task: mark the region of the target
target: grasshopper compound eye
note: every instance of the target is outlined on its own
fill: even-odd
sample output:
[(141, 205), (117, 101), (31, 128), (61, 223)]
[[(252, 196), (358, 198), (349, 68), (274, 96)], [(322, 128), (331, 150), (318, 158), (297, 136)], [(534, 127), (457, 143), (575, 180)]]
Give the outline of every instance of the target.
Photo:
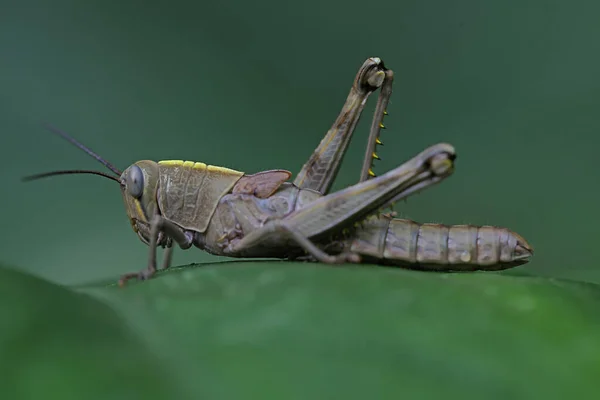
[(129, 193), (132, 196), (139, 199), (142, 195), (143, 191), (144, 181), (143, 173), (140, 167), (134, 164), (130, 169), (126, 179), (126, 186)]

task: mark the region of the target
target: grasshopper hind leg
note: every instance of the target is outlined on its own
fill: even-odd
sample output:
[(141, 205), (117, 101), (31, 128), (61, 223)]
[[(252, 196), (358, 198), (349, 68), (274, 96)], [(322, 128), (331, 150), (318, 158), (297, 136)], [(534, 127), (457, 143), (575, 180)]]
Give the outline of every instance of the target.
[[(128, 280), (133, 279), (142, 280), (146, 280), (152, 277), (157, 272), (156, 263), (156, 251), (159, 244), (166, 242), (167, 244), (163, 258), (162, 268), (165, 269), (169, 267), (171, 261), (173, 249), (172, 241), (175, 241), (183, 250), (191, 247), (193, 240), (193, 236), (186, 233), (182, 228), (157, 214), (152, 220), (150, 224), (149, 252), (148, 263), (147, 267), (137, 272), (128, 273), (121, 276), (119, 282), (119, 286), (124, 286)], [(167, 237), (158, 239), (161, 233)]]
[(336, 236), (355, 223), (374, 213), (391, 201), (405, 197), (416, 191), (438, 183), (453, 173), (454, 148), (448, 144), (440, 143), (425, 150), (404, 164), (376, 178), (365, 181), (319, 198), (288, 215), (284, 219), (271, 221), (259, 228), (250, 232), (242, 238), (230, 243), (224, 250), (225, 255), (243, 257), (261, 255), (268, 248), (288, 249), (290, 241), (304, 250), (318, 261), (329, 264), (344, 262), (360, 262), (360, 256), (353, 252), (336, 255), (330, 255), (313, 243), (311, 239), (319, 241), (332, 234)]
[(373, 57), (366, 60), (358, 71), (343, 107), (339, 115), (332, 126), (294, 180), (295, 185), (304, 189), (311, 189), (324, 194), (328, 194), (339, 169), (357, 124), (361, 116), (367, 100), (371, 94), (382, 86), (387, 78), (392, 72), (386, 69), (380, 58)]
[(385, 71), (385, 75), (376, 106), (371, 126), (364, 157), (359, 182), (362, 182), (370, 178), (375, 177), (375, 173), (373, 171), (373, 162), (380, 159), (376, 152), (376, 145), (383, 145), (379, 137), (382, 129), (386, 129), (383, 123), (384, 116), (387, 115), (387, 108), (392, 92), (394, 74), (392, 70), (386, 69)]
[[(325, 264), (339, 264), (348, 262), (353, 263), (359, 263), (361, 260), (358, 254), (350, 252), (344, 252), (340, 254), (334, 255), (329, 254), (321, 249), (308, 238), (285, 221), (275, 220), (265, 225), (258, 231), (256, 231), (236, 242), (229, 245), (230, 252), (242, 252), (245, 250), (269, 244), (270, 239), (275, 237), (288, 239), (305, 251), (308, 257)], [(293, 259), (302, 259), (302, 256), (298, 257), (293, 257)]]

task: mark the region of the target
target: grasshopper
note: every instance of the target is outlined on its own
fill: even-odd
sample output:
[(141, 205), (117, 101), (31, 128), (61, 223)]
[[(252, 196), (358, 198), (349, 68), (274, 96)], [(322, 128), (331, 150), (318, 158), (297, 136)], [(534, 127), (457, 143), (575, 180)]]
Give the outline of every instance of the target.
[[(380, 134), (391, 94), (394, 75), (378, 57), (367, 58), (359, 69), (341, 112), (316, 149), (292, 182), (288, 182), (292, 174), (285, 170), (270, 170), (249, 174), (232, 169), (188, 161), (138, 161), (122, 171), (61, 130), (48, 126), (49, 130), (65, 139), (100, 162), (114, 174), (87, 170), (68, 170), (43, 173), (23, 178), (29, 180), (64, 174), (95, 174), (114, 180), (119, 184), (129, 220), (134, 231), (149, 248), (148, 266), (140, 271), (121, 275), (120, 286), (130, 279), (150, 279), (157, 271), (156, 249), (164, 248), (162, 267), (169, 268), (175, 242), (181, 249), (196, 247), (212, 254), (232, 257), (297, 259), (332, 264), (361, 262), (438, 271), (500, 270), (527, 263), (533, 254), (532, 246), (522, 237), (509, 229), (491, 226), (422, 224), (382, 212), (396, 202), (442, 181), (453, 173), (456, 154), (452, 145), (444, 143), (433, 145), (395, 169), (378, 176), (373, 173), (373, 162), (378, 158), (375, 145), (381, 145)], [(360, 176), (356, 184), (333, 193), (329, 193), (368, 97), (380, 89)]]

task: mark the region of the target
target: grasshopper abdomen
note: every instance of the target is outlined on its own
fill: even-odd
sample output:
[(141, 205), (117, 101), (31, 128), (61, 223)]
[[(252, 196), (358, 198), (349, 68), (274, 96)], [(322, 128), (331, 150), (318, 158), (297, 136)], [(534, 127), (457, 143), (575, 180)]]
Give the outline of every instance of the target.
[(509, 229), (491, 226), (457, 225), (447, 225), (428, 223), (421, 224), (407, 219), (390, 218), (382, 215), (368, 220), (362, 225), (358, 227), (352, 236), (345, 241), (349, 250), (365, 256), (372, 261), (426, 270), (502, 270), (526, 263), (533, 253), (531, 245), (519, 235)]

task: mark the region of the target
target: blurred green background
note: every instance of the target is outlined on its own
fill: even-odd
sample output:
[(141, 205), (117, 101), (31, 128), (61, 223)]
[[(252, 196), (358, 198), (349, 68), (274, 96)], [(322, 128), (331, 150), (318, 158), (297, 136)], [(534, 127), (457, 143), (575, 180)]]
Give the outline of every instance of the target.
[[(433, 143), (446, 141), (458, 150), (457, 171), (449, 180), (396, 207), (402, 216), (425, 222), (491, 224), (509, 227), (526, 237), (537, 250), (533, 261), (522, 270), (535, 274), (600, 282), (600, 267), (597, 262), (600, 180), (597, 158), (600, 96), (599, 3), (587, 1), (398, 1), (209, 2), (61, 1), (2, 2), (0, 17), (0, 99), (2, 206), (1, 261), (64, 284), (116, 276), (145, 265), (147, 249), (130, 229), (116, 184), (93, 176), (70, 176), (24, 184), (19, 177), (56, 168), (103, 168), (67, 143), (45, 131), (40, 124), (46, 120), (70, 133), (122, 169), (139, 159), (187, 159), (225, 166), (249, 172), (282, 167), (297, 172), (337, 116), (359, 66), (368, 56), (380, 56), (396, 73), (395, 88), (376, 172), (390, 170)], [(352, 184), (357, 178), (374, 100), (365, 111), (335, 188)], [(174, 264), (213, 260), (198, 250), (176, 251)]]
[[(600, 127), (599, 3), (590, 1), (468, 0), (248, 2), (34, 1), (0, 1), (0, 146), (2, 190), (0, 257), (0, 392), (7, 398), (114, 398), (341, 398), (488, 398), (596, 398), (600, 368), (600, 293), (596, 285), (568, 283), (550, 277), (600, 283), (600, 267), (596, 259), (600, 172), (596, 161)], [(129, 227), (117, 184), (94, 176), (70, 176), (28, 183), (19, 182), (23, 175), (58, 169), (104, 169), (92, 159), (42, 128), (43, 121), (64, 129), (122, 169), (139, 159), (187, 159), (250, 172), (281, 167), (297, 173), (337, 116), (359, 67), (368, 56), (380, 56), (397, 76), (376, 173), (394, 168), (432, 144), (448, 141), (458, 149), (457, 170), (450, 179), (396, 206), (401, 216), (423, 222), (490, 224), (509, 227), (527, 238), (537, 251), (531, 264), (500, 274), (431, 274), (387, 268), (329, 268), (316, 264), (265, 262), (220, 263), (171, 270), (156, 279), (120, 290), (102, 285), (146, 265), (147, 249)], [(358, 128), (334, 188), (342, 188), (357, 181), (374, 103), (372, 99)], [(174, 265), (221, 260), (193, 249), (175, 252)], [(31, 273), (70, 288), (60, 287), (21, 273)]]

